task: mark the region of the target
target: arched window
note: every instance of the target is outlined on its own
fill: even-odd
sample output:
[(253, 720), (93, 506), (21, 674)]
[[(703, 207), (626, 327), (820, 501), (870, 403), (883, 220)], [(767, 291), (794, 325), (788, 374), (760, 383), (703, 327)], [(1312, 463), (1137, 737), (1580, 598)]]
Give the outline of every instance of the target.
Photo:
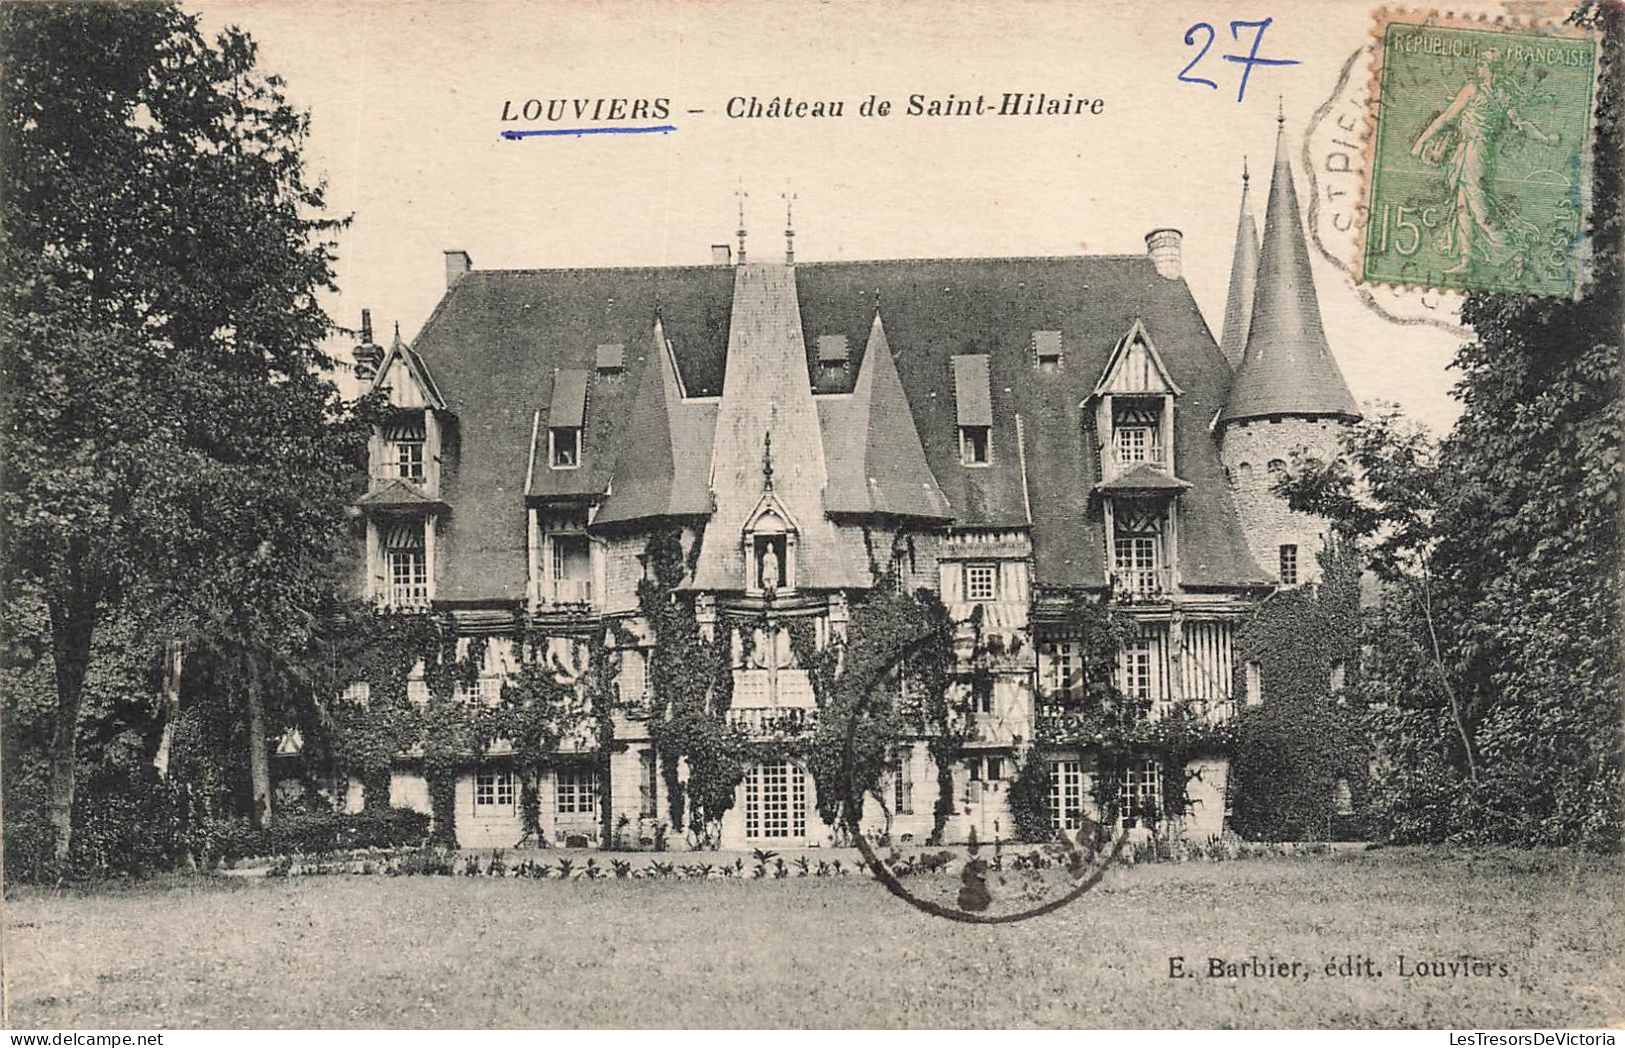
[(1273, 459), (1268, 462), (1267, 468), (1270, 474), (1279, 474), (1285, 471), (1286, 467), (1285, 461), (1281, 459)]
[(1251, 482), (1253, 473), (1253, 468), (1249, 462), (1243, 461), (1236, 466), (1235, 475), (1235, 480), (1238, 485), (1244, 485)]

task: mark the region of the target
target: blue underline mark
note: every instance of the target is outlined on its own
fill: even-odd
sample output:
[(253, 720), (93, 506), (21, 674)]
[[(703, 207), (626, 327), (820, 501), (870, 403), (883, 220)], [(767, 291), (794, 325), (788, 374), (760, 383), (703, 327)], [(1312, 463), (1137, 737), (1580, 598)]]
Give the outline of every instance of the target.
[(530, 137), (557, 136), (577, 137), (587, 135), (614, 134), (647, 134), (656, 133), (667, 134), (677, 130), (676, 125), (662, 125), (627, 127), (608, 127), (511, 130), (505, 130), (500, 133), (502, 138), (509, 140), (517, 140)]

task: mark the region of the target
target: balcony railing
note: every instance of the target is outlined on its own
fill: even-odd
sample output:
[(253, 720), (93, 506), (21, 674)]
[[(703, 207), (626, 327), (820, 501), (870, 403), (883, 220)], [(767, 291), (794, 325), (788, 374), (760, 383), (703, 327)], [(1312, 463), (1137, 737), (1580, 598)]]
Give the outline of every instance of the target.
[(796, 737), (812, 729), (816, 718), (817, 709), (804, 707), (742, 707), (734, 706), (725, 711), (725, 721), (729, 726), (741, 729), (752, 738), (764, 739)]
[(1172, 591), (1171, 571), (1166, 568), (1118, 568), (1113, 573), (1113, 578), (1116, 589), (1121, 593), (1132, 598), (1150, 598), (1164, 595)]
[(1145, 451), (1138, 457), (1126, 454), (1120, 450), (1113, 452), (1113, 461), (1119, 474), (1140, 466), (1148, 466), (1159, 469), (1167, 469), (1169, 465), (1166, 454), (1158, 448)]
[(555, 579), (552, 584), (552, 603), (558, 605), (591, 605), (593, 598), (593, 588), (591, 579)]

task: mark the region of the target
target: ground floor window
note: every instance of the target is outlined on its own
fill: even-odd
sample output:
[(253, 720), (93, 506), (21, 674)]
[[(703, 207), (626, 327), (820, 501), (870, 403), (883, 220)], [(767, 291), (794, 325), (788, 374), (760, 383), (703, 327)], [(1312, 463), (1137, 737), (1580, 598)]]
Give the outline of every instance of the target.
[(912, 785), (908, 754), (900, 756), (893, 770), (893, 808), (894, 814), (902, 815), (913, 814), (912, 799)]
[(490, 814), (499, 811), (511, 811), (515, 803), (515, 783), (511, 771), (482, 771), (475, 774), (474, 793), (476, 814)]
[(1124, 769), (1119, 784), (1119, 804), (1122, 817), (1125, 821), (1151, 817), (1149, 821), (1155, 821), (1161, 810), (1161, 772), (1159, 763), (1155, 759), (1132, 760)]
[(556, 809), (559, 814), (593, 814), (596, 809), (596, 798), (597, 786), (595, 772), (586, 768), (563, 768), (556, 771)]
[(639, 753), (640, 767), (640, 817), (646, 819), (656, 818), (658, 814), (657, 805), (657, 774), (656, 753), (652, 750), (644, 750)]
[(789, 760), (759, 762), (746, 774), (745, 818), (747, 839), (762, 840), (801, 838), (806, 835), (806, 791), (805, 776), (801, 769)]
[(1052, 828), (1058, 830), (1080, 828), (1083, 820), (1083, 778), (1081, 761), (1076, 760), (1058, 760), (1050, 762), (1050, 786), (1049, 809)]

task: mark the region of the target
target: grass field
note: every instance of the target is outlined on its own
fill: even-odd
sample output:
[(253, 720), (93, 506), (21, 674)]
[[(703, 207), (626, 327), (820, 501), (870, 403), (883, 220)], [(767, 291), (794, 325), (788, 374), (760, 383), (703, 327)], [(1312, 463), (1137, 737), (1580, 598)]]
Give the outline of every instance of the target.
[[(960, 1027), (1448, 1027), (1613, 1026), (1625, 1021), (1625, 969), (1619, 944), (1625, 921), (1625, 869), (1619, 861), (1546, 854), (1382, 850), (1342, 855), (1114, 869), (1099, 889), (1053, 916), (999, 928), (957, 925), (912, 911), (866, 878), (704, 882), (574, 882), (457, 878), (315, 877), (284, 879), (195, 878), (93, 892), (18, 891), (7, 902), (6, 974), (12, 1027)], [(1248, 958), (1303, 962), (1310, 977), (1207, 978), (1207, 957)], [(1489, 975), (1401, 976), (1398, 956), (1410, 961), (1488, 961)], [(1326, 976), (1325, 963), (1349, 954), (1370, 957), (1382, 976)], [(1170, 979), (1168, 958), (1177, 954), (1198, 977)]]

